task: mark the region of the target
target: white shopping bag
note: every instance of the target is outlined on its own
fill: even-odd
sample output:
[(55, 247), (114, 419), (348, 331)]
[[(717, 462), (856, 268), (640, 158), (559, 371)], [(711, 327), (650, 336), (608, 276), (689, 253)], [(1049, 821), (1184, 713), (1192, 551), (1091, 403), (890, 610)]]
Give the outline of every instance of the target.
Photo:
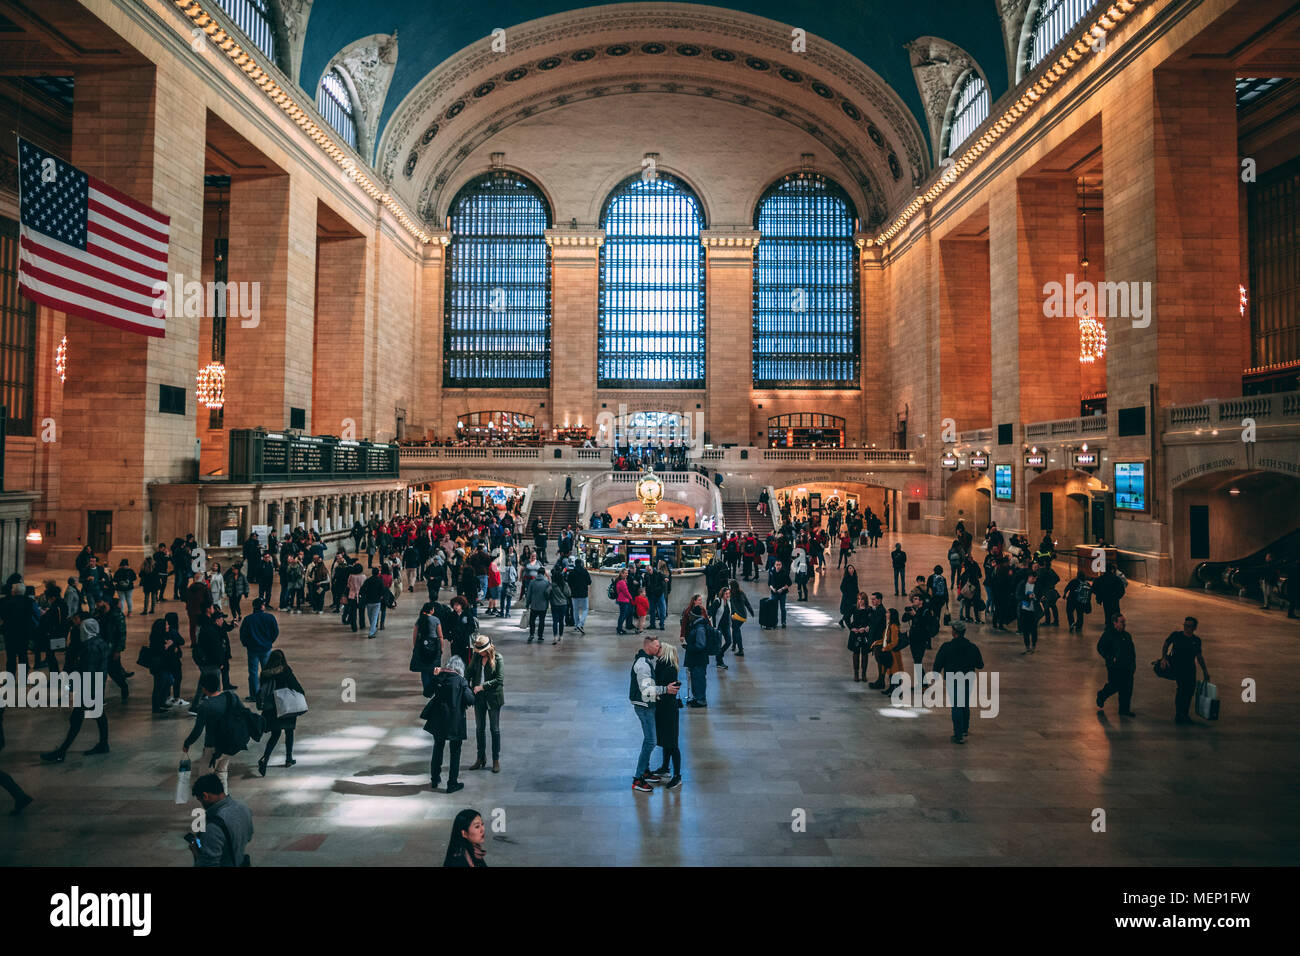
[(1215, 685), (1206, 681), (1202, 681), (1197, 684), (1195, 700), (1195, 709), (1198, 716), (1207, 720), (1217, 720), (1219, 715), (1219, 708), (1220, 704)]
[(175, 804), (182, 805), (188, 803), (192, 797), (190, 780), (191, 774), (191, 763), (189, 759), (182, 759), (179, 763), (175, 797)]

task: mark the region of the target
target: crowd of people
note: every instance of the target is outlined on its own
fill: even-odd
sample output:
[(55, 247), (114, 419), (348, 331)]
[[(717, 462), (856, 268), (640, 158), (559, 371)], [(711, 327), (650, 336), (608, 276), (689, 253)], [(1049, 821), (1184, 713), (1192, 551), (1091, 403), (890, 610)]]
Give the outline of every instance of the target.
[[(194, 797), (224, 821), (224, 831), (195, 842), (196, 865), (238, 865), (252, 836), (252, 818), (229, 793), (229, 761), (265, 737), (255, 768), (264, 777), (282, 740), (284, 769), (293, 767), (297, 718), (308, 711), (303, 683), (277, 642), (280, 630), (276, 614), (335, 614), (343, 628), (375, 638), (399, 600), (422, 584), (427, 591), (412, 631), (409, 670), (420, 677), (423, 727), (433, 738), (429, 783), (458, 793), (470, 709), (474, 712), (476, 760), (468, 769), (501, 772), (504, 660), (493, 639), (479, 628), (480, 618), (508, 618), (518, 608), (527, 643), (562, 643), (566, 630), (585, 637), (594, 579), (574, 549), (575, 528), (560, 530), (555, 564), (546, 563), (551, 533), (538, 519), (527, 530), (534, 542), (517, 553), (518, 503), (475, 505), (463, 498), (437, 511), (358, 522), (330, 558), (319, 533), (301, 527), (282, 537), (250, 535), (228, 569), (206, 560), (191, 538), (160, 546), (135, 570), (124, 560), (110, 574), (86, 548), (65, 588), (49, 580), (39, 592), (12, 576), (0, 605), (8, 671), (21, 664), (57, 670), (61, 653), (67, 668), (101, 674), (129, 698), (125, 619), (135, 613), (134, 590), (144, 591), (140, 614), (156, 617), (136, 662), (153, 677), (152, 711), (160, 717), (182, 708), (195, 722), (182, 743), (183, 759), (202, 740)], [(854, 680), (888, 695), (906, 666), (922, 669), (945, 627), (951, 631), (930, 665), (942, 674), (972, 674), (985, 666), (981, 651), (965, 634), (972, 625), (1021, 635), (1025, 655), (1036, 652), (1040, 628), (1059, 628), (1058, 604), (1064, 600), (1069, 631), (1081, 633), (1096, 601), (1105, 617), (1097, 651), (1107, 671), (1096, 707), (1116, 696), (1121, 714), (1130, 717), (1137, 652), (1120, 606), (1127, 584), (1112, 563), (1095, 578), (1082, 569), (1061, 588), (1049, 535), (1037, 547), (990, 524), (983, 532), (983, 559), (974, 557), (973, 537), (959, 521), (943, 564), (910, 578), (901, 542), (889, 551), (894, 596), (907, 602), (896, 608), (859, 578), (853, 559), (859, 547), (877, 547), (884, 519), (831, 502), (825, 526), (785, 498), (780, 528), (766, 535), (734, 532), (724, 539), (677, 620), (677, 640), (667, 639), (668, 602), (677, 574), (668, 562), (635, 562), (618, 570), (605, 592), (617, 611), (612, 633), (643, 638), (632, 664), (628, 693), (643, 734), (632, 785), (638, 793), (683, 786), (679, 711), (708, 708), (709, 666), (721, 671), (745, 656), (744, 626), (756, 617), (763, 628), (786, 628), (788, 601), (806, 602), (837, 551), (839, 629), (846, 631)], [(1155, 672), (1175, 682), (1175, 719), (1187, 723), (1198, 669), (1209, 680), (1194, 617), (1163, 644)], [(482, 817), (466, 810), (454, 824), (447, 865), (483, 866)], [(88, 715), (97, 722), (99, 740), (86, 757), (110, 753), (108, 715), (73, 707), (66, 736), (43, 760), (64, 761)], [(232, 632), (245, 650), (248, 683), (242, 700), (231, 678)], [(964, 744), (970, 727), (969, 702), (952, 710), (954, 743)], [(199, 673), (190, 701), (181, 696), (185, 648)], [(0, 781), (20, 811), (32, 801), (7, 774)], [(183, 602), (177, 611), (159, 610), (169, 599)]]
[(615, 471), (639, 471), (651, 466), (654, 470), (675, 472), (691, 470), (688, 460), (689, 445), (683, 442), (666, 442), (661, 441), (656, 444), (652, 443), (621, 444), (610, 447), (610, 457)]

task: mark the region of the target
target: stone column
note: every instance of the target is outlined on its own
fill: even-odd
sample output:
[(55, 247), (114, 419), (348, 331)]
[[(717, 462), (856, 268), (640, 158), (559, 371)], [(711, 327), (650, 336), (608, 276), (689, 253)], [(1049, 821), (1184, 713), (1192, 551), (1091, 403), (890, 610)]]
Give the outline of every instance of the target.
[(552, 366), (549, 405), (551, 423), (556, 426), (585, 426), (595, 430), (598, 333), (599, 253), (604, 241), (604, 231), (599, 229), (580, 230), (552, 229), (545, 233), (552, 258)]
[(704, 231), (700, 238), (706, 250), (706, 391), (705, 430), (708, 441), (714, 444), (731, 443), (746, 445), (754, 444), (756, 428), (751, 423), (753, 315), (753, 255), (760, 238), (758, 231), (736, 227), (728, 230), (713, 229)]

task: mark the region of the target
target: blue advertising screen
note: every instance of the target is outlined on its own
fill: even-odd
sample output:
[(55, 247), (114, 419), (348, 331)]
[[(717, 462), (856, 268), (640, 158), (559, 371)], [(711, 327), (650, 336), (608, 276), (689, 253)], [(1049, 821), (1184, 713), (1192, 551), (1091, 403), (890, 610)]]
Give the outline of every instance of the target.
[(1147, 510), (1146, 499), (1146, 481), (1145, 462), (1116, 462), (1114, 467), (1115, 487), (1115, 508), (1119, 510), (1143, 512)]
[(1012, 466), (1009, 464), (994, 464), (994, 495), (997, 500), (1004, 501), (1014, 500)]

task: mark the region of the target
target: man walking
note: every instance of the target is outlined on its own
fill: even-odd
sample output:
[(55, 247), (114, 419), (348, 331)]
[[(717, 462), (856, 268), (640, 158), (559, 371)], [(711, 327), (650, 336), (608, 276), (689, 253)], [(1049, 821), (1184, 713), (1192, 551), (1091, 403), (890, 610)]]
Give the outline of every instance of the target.
[(530, 582), (526, 595), (526, 603), (529, 610), (529, 637), (526, 643), (532, 643), (535, 634), (537, 640), (542, 643), (544, 636), (546, 613), (550, 606), (550, 583), (544, 568), (539, 568), (536, 577)]
[(572, 475), (566, 475), (565, 480), (565, 489), (563, 497), (563, 500), (573, 500), (574, 497), (572, 491)]
[(1119, 712), (1121, 716), (1136, 716), (1131, 710), (1131, 698), (1136, 667), (1136, 649), (1131, 635), (1126, 629), (1126, 620), (1123, 614), (1118, 614), (1108, 628), (1103, 633), (1097, 644), (1097, 651), (1107, 666), (1107, 683), (1098, 691), (1096, 699), (1098, 710), (1102, 712), (1106, 700), (1113, 694), (1117, 694), (1119, 699)]
[(1198, 663), (1205, 681), (1209, 682), (1210, 676), (1202, 655), (1202, 641), (1195, 633), (1198, 622), (1196, 618), (1189, 616), (1185, 618), (1182, 631), (1174, 631), (1167, 638), (1162, 647), (1162, 657), (1169, 658), (1176, 683), (1175, 710), (1175, 724), (1193, 723), (1188, 711), (1195, 691), (1195, 670)]
[(244, 618), (240, 628), (240, 642), (246, 648), (247, 654), (249, 685), (249, 693), (245, 700), (255, 703), (258, 698), (260, 669), (265, 666), (271, 650), (278, 636), (278, 623), (275, 617), (264, 609), (264, 604), (260, 598), (253, 601), (253, 612)]
[(665, 686), (654, 684), (655, 667), (660, 647), (659, 637), (648, 635), (643, 638), (643, 645), (634, 658), (631, 670), (629, 696), (642, 730), (643, 738), (632, 787), (636, 792), (652, 792), (651, 784), (660, 782), (660, 777), (650, 771), (650, 759), (657, 744), (655, 716), (655, 703), (662, 695), (676, 695), (680, 688), (679, 680)]
[(784, 629), (787, 623), (786, 604), (787, 596), (791, 581), (789, 573), (785, 568), (782, 562), (778, 560), (774, 564), (769, 574), (769, 587), (772, 598), (779, 602), (779, 606), (781, 622), (780, 626)]
[(199, 777), (193, 784), (192, 794), (204, 808), (206, 825), (199, 840), (193, 846), (196, 867), (235, 867), (249, 865), (246, 849), (254, 834), (253, 817), (247, 805), (229, 796), (219, 776), (213, 772)]
[(951, 623), (953, 637), (941, 646), (935, 658), (934, 667), (943, 677), (946, 688), (951, 688), (950, 704), (953, 728), (952, 742), (956, 744), (964, 744), (969, 730), (970, 716), (970, 694), (975, 686), (978, 670), (985, 666), (978, 647), (965, 638), (966, 624), (959, 620)]

